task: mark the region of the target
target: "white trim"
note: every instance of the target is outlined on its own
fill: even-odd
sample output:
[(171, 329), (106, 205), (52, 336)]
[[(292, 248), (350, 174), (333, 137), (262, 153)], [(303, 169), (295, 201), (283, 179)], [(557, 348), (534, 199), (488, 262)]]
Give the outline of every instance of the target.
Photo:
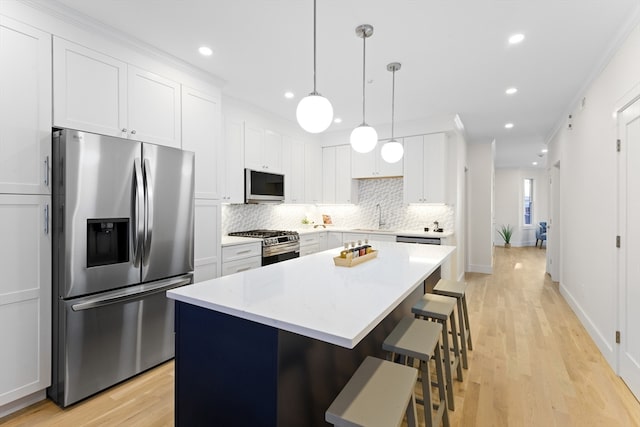
[(468, 272), (480, 273), (489, 274), (493, 274), (493, 270), (492, 266), (488, 265), (474, 265), (472, 264), (468, 266), (467, 271)]
[(611, 346), (606, 338), (600, 331), (582, 308), (577, 301), (564, 285), (561, 282), (559, 286), (560, 293), (581, 322), (612, 369), (616, 368), (615, 364), (616, 356), (615, 347)]
[(46, 399), (46, 390), (41, 390), (6, 404), (0, 407), (0, 419), (10, 414), (18, 411), (31, 405)]

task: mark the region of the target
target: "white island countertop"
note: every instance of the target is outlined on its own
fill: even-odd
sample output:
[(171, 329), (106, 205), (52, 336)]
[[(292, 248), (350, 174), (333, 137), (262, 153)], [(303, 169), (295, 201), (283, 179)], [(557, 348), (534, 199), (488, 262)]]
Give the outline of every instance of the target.
[(335, 266), (332, 258), (338, 254), (334, 249), (279, 263), (170, 290), (166, 293), (169, 298), (270, 326), (347, 348), (353, 348), (381, 321), (449, 257), (454, 250), (455, 246), (421, 245), (387, 242), (376, 242), (378, 257), (351, 268)]

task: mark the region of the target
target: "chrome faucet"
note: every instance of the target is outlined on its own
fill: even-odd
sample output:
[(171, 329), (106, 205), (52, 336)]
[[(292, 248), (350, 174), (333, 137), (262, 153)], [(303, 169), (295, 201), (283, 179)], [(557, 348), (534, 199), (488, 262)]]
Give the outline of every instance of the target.
[(386, 224), (382, 221), (382, 209), (379, 203), (374, 207), (376, 208), (378, 223), (377, 228), (378, 226), (378, 229), (382, 228), (380, 227)]

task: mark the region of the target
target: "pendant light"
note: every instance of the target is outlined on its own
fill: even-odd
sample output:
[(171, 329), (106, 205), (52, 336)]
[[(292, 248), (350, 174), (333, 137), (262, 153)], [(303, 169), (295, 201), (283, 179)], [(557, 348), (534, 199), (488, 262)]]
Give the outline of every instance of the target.
[(313, 61), (314, 65), (313, 78), (313, 92), (299, 101), (296, 111), (296, 117), (299, 124), (304, 130), (310, 133), (320, 133), (327, 129), (331, 124), (333, 117), (333, 109), (329, 100), (319, 94), (316, 90), (316, 0), (314, 0), (313, 38), (314, 42), (313, 49)]
[(378, 135), (374, 128), (367, 125), (365, 119), (365, 86), (366, 80), (365, 75), (366, 53), (366, 39), (373, 34), (373, 26), (366, 24), (356, 27), (356, 36), (363, 38), (363, 121), (361, 125), (357, 127), (351, 132), (350, 139), (351, 146), (356, 152), (365, 153), (372, 151), (375, 147), (377, 143)]
[(395, 78), (395, 72), (401, 69), (401, 64), (397, 62), (394, 62), (387, 65), (387, 70), (392, 72), (393, 77), (392, 80), (392, 110), (391, 123), (391, 140), (384, 144), (381, 149), (381, 155), (384, 161), (388, 163), (395, 163), (402, 159), (404, 150), (402, 144), (396, 141), (394, 137), (394, 118)]

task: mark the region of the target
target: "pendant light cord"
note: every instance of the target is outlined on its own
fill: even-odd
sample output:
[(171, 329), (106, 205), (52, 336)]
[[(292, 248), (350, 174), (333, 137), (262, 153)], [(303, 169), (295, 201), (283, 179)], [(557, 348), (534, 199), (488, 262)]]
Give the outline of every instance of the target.
[(313, 70), (314, 68), (313, 75), (313, 94), (317, 94), (316, 87), (316, 0), (314, 0), (313, 29)]
[(363, 35), (363, 88), (363, 103), (362, 107), (363, 115), (363, 123), (361, 124), (365, 125), (366, 124), (365, 117), (365, 82), (366, 78), (365, 75), (366, 53), (366, 29)]
[(391, 133), (391, 139), (393, 142), (394, 138), (394, 115), (395, 107), (394, 109), (395, 89), (395, 68), (393, 69), (392, 78), (392, 112)]

